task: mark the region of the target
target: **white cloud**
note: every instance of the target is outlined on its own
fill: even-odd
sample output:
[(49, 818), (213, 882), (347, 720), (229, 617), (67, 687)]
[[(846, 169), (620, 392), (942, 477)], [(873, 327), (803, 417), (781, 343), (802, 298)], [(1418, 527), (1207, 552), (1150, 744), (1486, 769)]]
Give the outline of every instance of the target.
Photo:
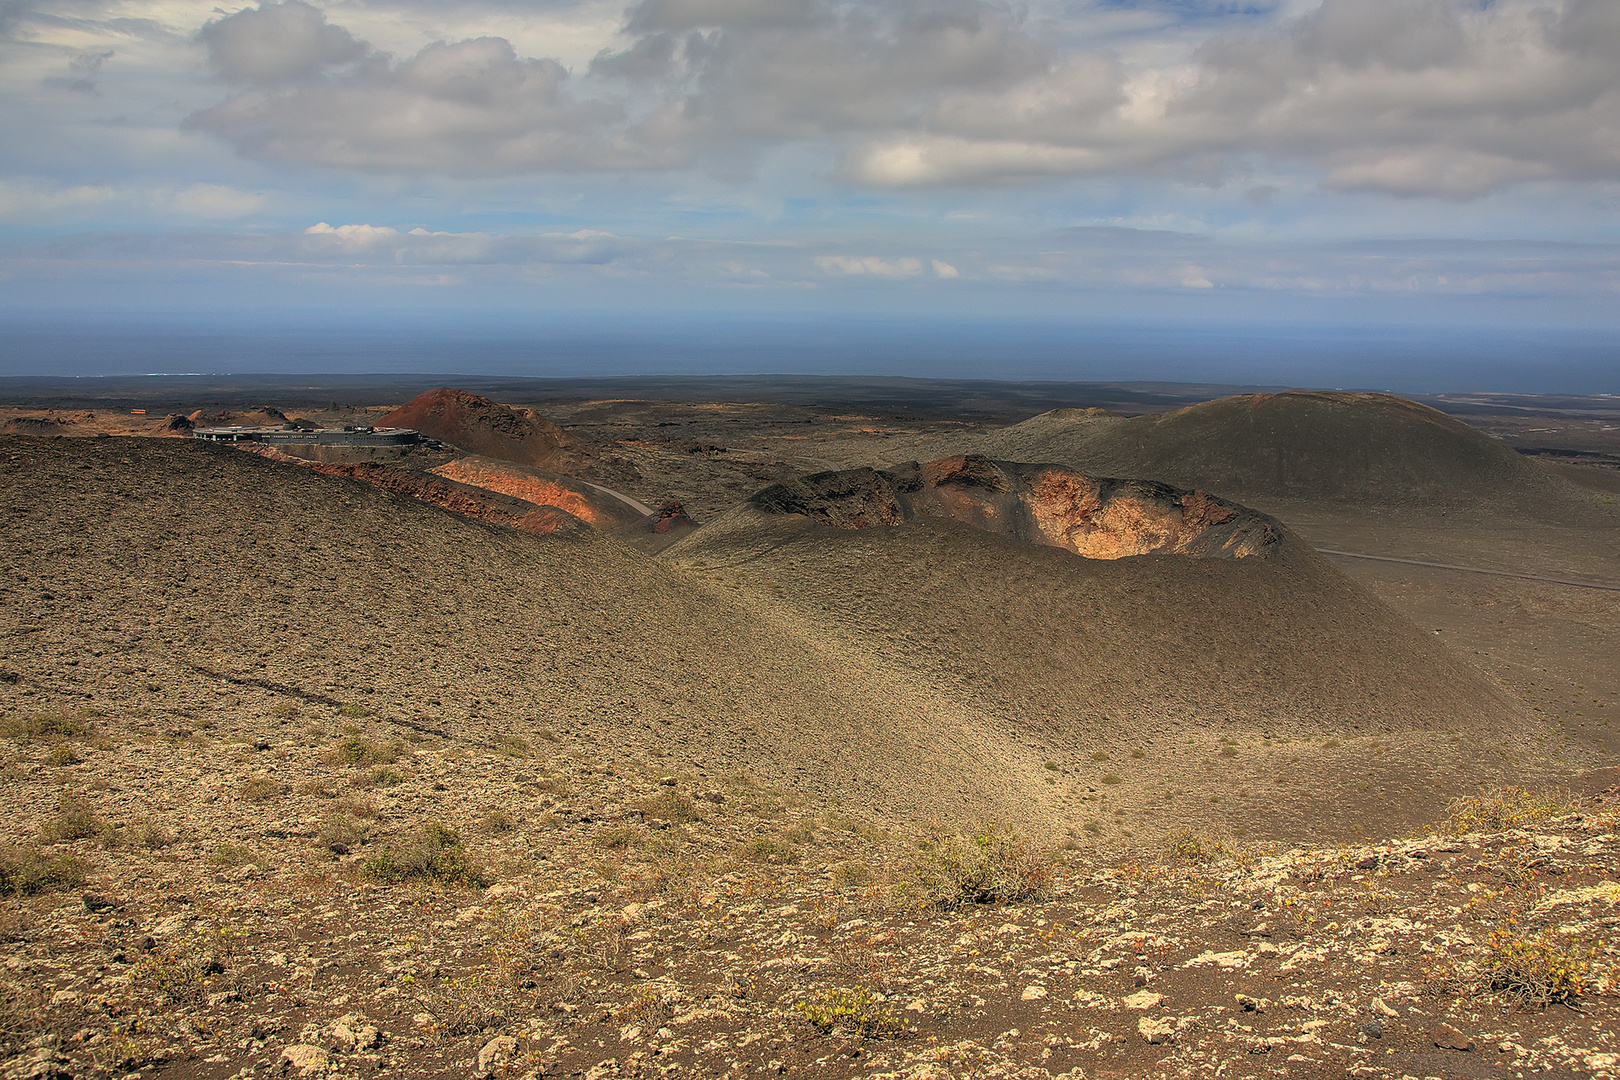
[(365, 251), (399, 239), (400, 233), (392, 227), (363, 224), (348, 224), (334, 227), (325, 222), (320, 222), (304, 230), (304, 235), (313, 238), (315, 243), (334, 246), (345, 251)]
[(932, 268), (936, 276), (943, 279), (956, 279), (960, 277), (959, 269), (950, 263), (934, 258), (931, 262)]
[(888, 260), (875, 256), (855, 257), (840, 255), (816, 256), (813, 261), (824, 273), (846, 276), (868, 276), (893, 279), (909, 278), (922, 274), (922, 264), (919, 259), (911, 257)]

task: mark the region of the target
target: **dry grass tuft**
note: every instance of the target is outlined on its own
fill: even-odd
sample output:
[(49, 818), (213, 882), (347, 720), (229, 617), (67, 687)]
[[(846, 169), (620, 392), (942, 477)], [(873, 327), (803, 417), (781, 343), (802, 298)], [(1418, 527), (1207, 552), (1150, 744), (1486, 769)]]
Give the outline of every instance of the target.
[(958, 834), (925, 839), (911, 869), (910, 878), (922, 906), (948, 909), (966, 904), (1008, 903), (1031, 899), (1044, 892), (1054, 878), (1051, 860), (1029, 847), (1023, 839), (1003, 827), (990, 827), (968, 836)]
[(484, 870), (473, 862), (457, 834), (446, 826), (430, 821), (419, 829), (388, 848), (365, 860), (361, 867), (362, 876), (382, 885), (414, 880), (429, 881), (449, 886), (484, 888), (491, 882)]
[(90, 714), (82, 710), (75, 713), (59, 712), (38, 714), (30, 717), (8, 717), (0, 734), (12, 739), (31, 741), (37, 740), (52, 741), (74, 738), (83, 738), (91, 734)]
[(694, 801), (689, 797), (677, 791), (668, 790), (654, 796), (641, 800), (636, 806), (646, 818), (653, 818), (682, 823), (686, 823), (700, 820), (700, 815)]
[(347, 766), (376, 766), (392, 764), (401, 757), (402, 747), (396, 743), (379, 743), (359, 735), (349, 735), (343, 739), (325, 755), (327, 764)]
[(65, 891), (77, 888), (85, 884), (84, 863), (70, 853), (53, 857), (45, 855), (35, 848), (22, 847), (0, 852), (0, 895), (31, 895), (41, 892), (58, 890)]
[(97, 815), (89, 804), (71, 795), (64, 795), (59, 800), (56, 815), (41, 827), (41, 838), (48, 843), (66, 842), (108, 834), (111, 830), (107, 823)]
[(272, 777), (260, 775), (252, 777), (243, 783), (238, 792), (238, 798), (242, 801), (250, 803), (265, 803), (281, 797), (291, 792), (290, 786)]

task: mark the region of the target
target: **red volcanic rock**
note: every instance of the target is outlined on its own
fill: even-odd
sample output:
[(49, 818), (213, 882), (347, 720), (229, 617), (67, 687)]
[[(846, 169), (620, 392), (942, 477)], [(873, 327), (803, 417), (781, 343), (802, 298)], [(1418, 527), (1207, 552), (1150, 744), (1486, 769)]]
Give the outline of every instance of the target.
[(527, 409), (515, 409), (483, 397), (450, 388), (439, 388), (425, 393), (379, 419), (376, 426), (408, 428), (478, 455), (555, 471), (569, 471), (588, 465), (590, 456), (553, 423)]
[(237, 448), (271, 459), (302, 466), (320, 474), (355, 479), (433, 504), (458, 514), (540, 535), (588, 527), (577, 518), (556, 506), (539, 506), (513, 497), (428, 474), (375, 463), (345, 463), (313, 461), (294, 457), (270, 447), (244, 443)]
[(1274, 519), (1200, 491), (1188, 491), (1149, 481), (1091, 477), (1063, 466), (999, 462), (974, 454), (883, 470), (863, 469), (817, 474), (767, 488), (752, 498), (751, 505), (766, 513), (803, 515), (820, 524), (849, 529), (896, 525), (921, 517), (945, 517), (991, 532), (1046, 546), (1060, 547), (1089, 558), (1110, 559), (1159, 552), (1206, 558), (1266, 557), (1273, 553), (1283, 536)]
[(695, 527), (695, 524), (685, 511), (682, 503), (675, 501), (665, 501), (660, 506), (652, 526), (653, 533), (663, 534), (688, 530)]

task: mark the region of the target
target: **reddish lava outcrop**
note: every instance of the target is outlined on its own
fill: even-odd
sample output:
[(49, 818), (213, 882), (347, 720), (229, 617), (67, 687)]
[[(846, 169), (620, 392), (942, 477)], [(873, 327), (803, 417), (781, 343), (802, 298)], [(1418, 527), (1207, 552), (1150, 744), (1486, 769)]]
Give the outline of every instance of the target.
[(589, 464), (589, 455), (553, 423), (527, 409), (515, 409), (482, 397), (450, 388), (441, 388), (426, 392), (376, 421), (378, 427), (405, 427), (479, 455), (555, 471), (572, 472)]
[[(455, 482), (500, 493), (535, 505), (556, 507), (594, 526), (611, 527), (620, 523), (584, 493), (556, 479), (535, 475), (509, 463), (475, 458), (463, 458), (449, 462), (430, 471), (436, 475)], [(637, 517), (626, 509), (618, 517)]]
[(921, 464), (909, 463), (889, 470), (859, 469), (817, 474), (769, 487), (749, 500), (754, 509), (773, 514), (801, 514), (820, 524), (848, 529), (898, 525), (919, 517), (945, 517), (987, 531), (1037, 544), (1063, 548), (1088, 558), (1109, 559), (1159, 552), (1206, 558), (1267, 557), (1275, 551), (1283, 535), (1274, 519), (1200, 491), (1189, 491), (1150, 481), (1091, 477), (1063, 466), (1003, 462), (976, 455), (962, 455)]
[(541, 535), (586, 526), (566, 511), (550, 505), (540, 506), (496, 492), (423, 473), (372, 463), (344, 463), (313, 461), (291, 456), (269, 447), (243, 443), (236, 448), (271, 459), (302, 466), (322, 475), (347, 477), (381, 487), (462, 515)]

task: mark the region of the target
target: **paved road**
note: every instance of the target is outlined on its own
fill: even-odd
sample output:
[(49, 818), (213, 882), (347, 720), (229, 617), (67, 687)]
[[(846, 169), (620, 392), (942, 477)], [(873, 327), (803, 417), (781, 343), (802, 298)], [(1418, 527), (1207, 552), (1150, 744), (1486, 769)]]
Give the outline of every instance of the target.
[(1317, 549), (1320, 553), (1340, 557), (1386, 562), (1465, 572), (1546, 582), (1568, 586), (1620, 592), (1620, 584), (1579, 580), (1527, 573), (1497, 570), (1416, 559), (1376, 555), (1330, 549)]
[(645, 516), (656, 513), (655, 509), (640, 501), (618, 491), (582, 480), (580, 483), (597, 491), (615, 498), (624, 503)]

